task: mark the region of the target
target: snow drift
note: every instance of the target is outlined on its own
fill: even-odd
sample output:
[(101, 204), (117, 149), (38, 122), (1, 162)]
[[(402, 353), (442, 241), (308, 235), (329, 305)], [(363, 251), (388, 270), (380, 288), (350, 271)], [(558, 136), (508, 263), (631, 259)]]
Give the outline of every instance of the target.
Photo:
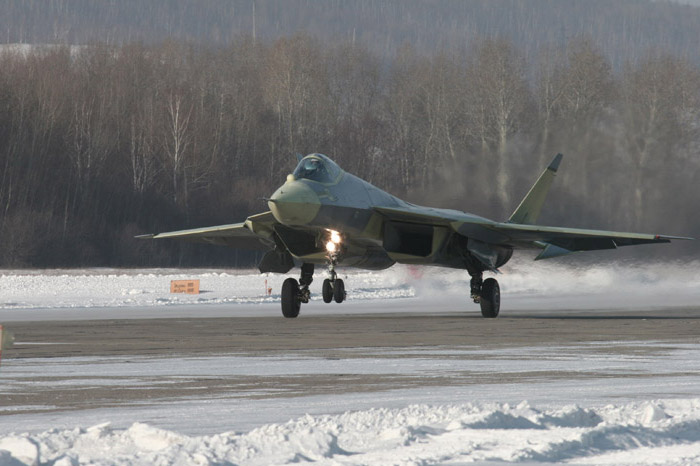
[(136, 422), (127, 429), (114, 429), (108, 424), (69, 430), (51, 430), (36, 434), (11, 434), (0, 438), (0, 464), (106, 465), (163, 464), (240, 464), (259, 465), (314, 462), (318, 464), (388, 464), (405, 465), (479, 461), (545, 463), (558, 462), (607, 464), (690, 464), (700, 461), (700, 398), (611, 405), (600, 408), (584, 408), (577, 406), (540, 410), (524, 402), (516, 406), (505, 404), (469, 404), (445, 406), (414, 405), (399, 409), (373, 409), (334, 415), (312, 416), (308, 415), (279, 424), (268, 424), (245, 433), (228, 432), (209, 436), (188, 436)]

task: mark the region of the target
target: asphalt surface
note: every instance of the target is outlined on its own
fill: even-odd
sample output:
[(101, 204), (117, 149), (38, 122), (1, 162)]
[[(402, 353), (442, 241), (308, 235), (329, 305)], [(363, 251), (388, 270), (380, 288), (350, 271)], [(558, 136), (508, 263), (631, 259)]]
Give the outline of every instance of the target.
[[(655, 310), (575, 311), (560, 310), (503, 312), (497, 319), (484, 319), (478, 312), (420, 312), (396, 309), (389, 313), (381, 313), (382, 302), (368, 303), (347, 303), (356, 310), (363, 307), (376, 312), (365, 314), (343, 314), (335, 308), (324, 314), (302, 315), (295, 319), (286, 319), (281, 316), (250, 317), (249, 313), (231, 311), (231, 317), (200, 317), (191, 314), (170, 316), (168, 310), (161, 311), (162, 318), (124, 318), (87, 320), (90, 310), (81, 310), (81, 320), (49, 320), (13, 321), (5, 325), (15, 336), (16, 346), (3, 352), (3, 359), (14, 358), (131, 355), (167, 356), (213, 354), (279, 354), (286, 351), (311, 350), (331, 350), (339, 348), (433, 346), (473, 346), (488, 347), (556, 345), (587, 342), (616, 341), (700, 341), (700, 308), (679, 308)], [(407, 302), (405, 306), (417, 306), (415, 302)], [(313, 309), (324, 309), (317, 304)]]
[[(484, 350), (507, 348), (541, 348), (546, 354), (547, 346), (557, 347), (597, 342), (619, 342), (609, 348), (601, 344), (599, 351), (645, 351), (644, 342), (697, 343), (700, 339), (700, 308), (682, 308), (655, 310), (589, 311), (548, 310), (544, 311), (510, 311), (495, 319), (485, 319), (477, 312), (424, 312), (422, 303), (407, 300), (403, 311), (394, 304), (390, 312), (382, 312), (383, 302), (348, 303), (348, 308), (365, 309), (373, 312), (344, 314), (341, 308), (310, 304), (307, 314), (295, 319), (283, 319), (276, 306), (266, 306), (261, 317), (250, 317), (262, 308), (254, 306), (245, 313), (245, 306), (236, 306), (230, 317), (203, 317), (195, 314), (217, 315), (222, 309), (158, 310), (162, 318), (150, 318), (150, 311), (122, 314), (139, 318), (106, 318), (106, 313), (96, 320), (89, 320), (90, 310), (81, 310), (78, 320), (55, 320), (57, 314), (49, 313), (49, 320), (37, 320), (42, 311), (34, 312), (32, 321), (12, 320), (4, 326), (14, 334), (16, 345), (2, 352), (2, 360), (18, 365), (25, 358), (55, 358), (88, 357), (86, 364), (99, 364), (99, 356), (166, 358), (209, 356), (276, 356), (301, 354), (329, 360), (349, 358), (378, 357), (376, 348), (437, 348), (447, 353), (468, 347)], [(525, 358), (522, 372), (444, 375), (439, 372), (424, 377), (393, 375), (323, 374), (289, 377), (279, 373), (267, 376), (205, 377), (178, 378), (157, 386), (124, 385), (84, 387), (79, 377), (68, 373), (58, 378), (46, 378), (40, 374), (21, 376), (24, 389), (3, 394), (3, 406), (24, 414), (71, 411), (194, 396), (211, 397), (285, 397), (347, 393), (375, 392), (397, 388), (483, 384), (516, 384), (520, 382), (587, 379), (613, 375), (573, 371), (565, 368), (535, 373), (528, 372)], [(621, 370), (615, 377), (639, 377)], [(658, 345), (650, 345), (649, 355), (658, 350)], [(66, 310), (65, 316), (76, 315)]]

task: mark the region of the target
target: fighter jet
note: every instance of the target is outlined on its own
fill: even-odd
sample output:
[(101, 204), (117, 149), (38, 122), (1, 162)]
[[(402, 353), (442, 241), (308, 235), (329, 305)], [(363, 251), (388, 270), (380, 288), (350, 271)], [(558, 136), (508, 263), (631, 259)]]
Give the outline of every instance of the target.
[(345, 171), (325, 155), (313, 153), (304, 157), (298, 156), (298, 165), (281, 186), (266, 200), (270, 210), (247, 218), (245, 222), (139, 236), (154, 239), (175, 238), (232, 247), (266, 251), (258, 266), (260, 272), (288, 273), (297, 264), (301, 270), (300, 279), (286, 278), (281, 288), (281, 308), (284, 317), (294, 318), (299, 315), (301, 304), (309, 302), (315, 264), (328, 267), (328, 276), (322, 284), (322, 301), (341, 303), (346, 299), (345, 283), (335, 273), (338, 266), (377, 270), (389, 268), (396, 263), (440, 266), (467, 270), (470, 276), (470, 298), (480, 306), (482, 315), (487, 318), (497, 318), (500, 308), (500, 290), (496, 278), (483, 279), (484, 272), (495, 272), (509, 261), (516, 249), (541, 250), (535, 260), (547, 259), (580, 251), (614, 249), (620, 246), (669, 242), (683, 237), (544, 226), (535, 224), (563, 156), (557, 154), (507, 221), (501, 222), (456, 210), (418, 206), (400, 199)]

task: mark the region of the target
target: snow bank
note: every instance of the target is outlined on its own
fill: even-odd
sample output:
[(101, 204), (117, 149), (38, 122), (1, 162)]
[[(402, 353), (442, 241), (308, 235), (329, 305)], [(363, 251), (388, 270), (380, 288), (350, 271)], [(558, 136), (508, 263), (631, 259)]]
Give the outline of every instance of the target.
[[(282, 282), (286, 277), (295, 275), (258, 274), (253, 271), (154, 269), (150, 270), (84, 269), (83, 270), (5, 271), (0, 273), (0, 309), (127, 307), (162, 306), (184, 304), (253, 304), (279, 301)], [(504, 297), (503, 307), (509, 309), (552, 308), (566, 306), (571, 309), (624, 308), (639, 306), (647, 308), (692, 305), (700, 301), (700, 262), (681, 264), (615, 264), (575, 267), (553, 262), (537, 262), (521, 259), (506, 265), (498, 277)], [(464, 300), (469, 288), (469, 277), (465, 271), (427, 267), (396, 266), (380, 272), (349, 271), (340, 275), (345, 279), (349, 300), (411, 298), (452, 299), (457, 296)], [(170, 279), (200, 279), (202, 293), (198, 295), (169, 294)], [(312, 300), (320, 300), (320, 290), (324, 274), (320, 269), (312, 286)], [(267, 294), (265, 285), (273, 291)]]
[[(294, 275), (259, 274), (252, 271), (226, 271), (178, 270), (158, 269), (150, 270), (84, 269), (83, 270), (9, 271), (0, 274), (0, 309), (115, 307), (161, 306), (183, 304), (253, 304), (279, 301), (282, 283), (286, 277)], [(373, 299), (411, 297), (416, 293), (402, 279), (403, 273), (392, 273), (382, 276), (371, 273), (354, 273), (352, 279), (353, 289), (351, 299)], [(170, 293), (170, 280), (200, 279), (200, 295), (191, 295)], [(322, 279), (314, 282), (315, 300), (320, 300), (320, 290)], [(266, 293), (271, 288), (271, 294)]]
[(595, 464), (695, 464), (700, 461), (700, 398), (611, 405), (595, 409), (572, 406), (541, 411), (524, 401), (515, 407), (507, 404), (415, 405), (400, 409), (374, 409), (344, 413), (339, 415), (305, 416), (280, 424), (268, 424), (245, 433), (228, 432), (209, 436), (187, 436), (136, 422), (127, 429), (114, 429), (108, 424), (69, 430), (51, 430), (37, 434), (11, 434), (0, 438), (0, 464), (50, 464), (59, 465), (94, 464), (240, 464), (259, 465), (316, 462), (320, 464), (430, 464), (454, 462), (517, 462), (540, 463), (563, 462)]

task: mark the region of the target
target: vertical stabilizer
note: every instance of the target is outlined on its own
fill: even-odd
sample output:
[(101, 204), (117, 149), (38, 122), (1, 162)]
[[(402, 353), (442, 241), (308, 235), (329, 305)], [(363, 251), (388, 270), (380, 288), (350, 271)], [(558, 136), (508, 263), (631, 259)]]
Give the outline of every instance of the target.
[(563, 156), (561, 153), (556, 155), (550, 164), (543, 172), (508, 220), (509, 223), (524, 224), (534, 224), (538, 218), (544, 202)]

